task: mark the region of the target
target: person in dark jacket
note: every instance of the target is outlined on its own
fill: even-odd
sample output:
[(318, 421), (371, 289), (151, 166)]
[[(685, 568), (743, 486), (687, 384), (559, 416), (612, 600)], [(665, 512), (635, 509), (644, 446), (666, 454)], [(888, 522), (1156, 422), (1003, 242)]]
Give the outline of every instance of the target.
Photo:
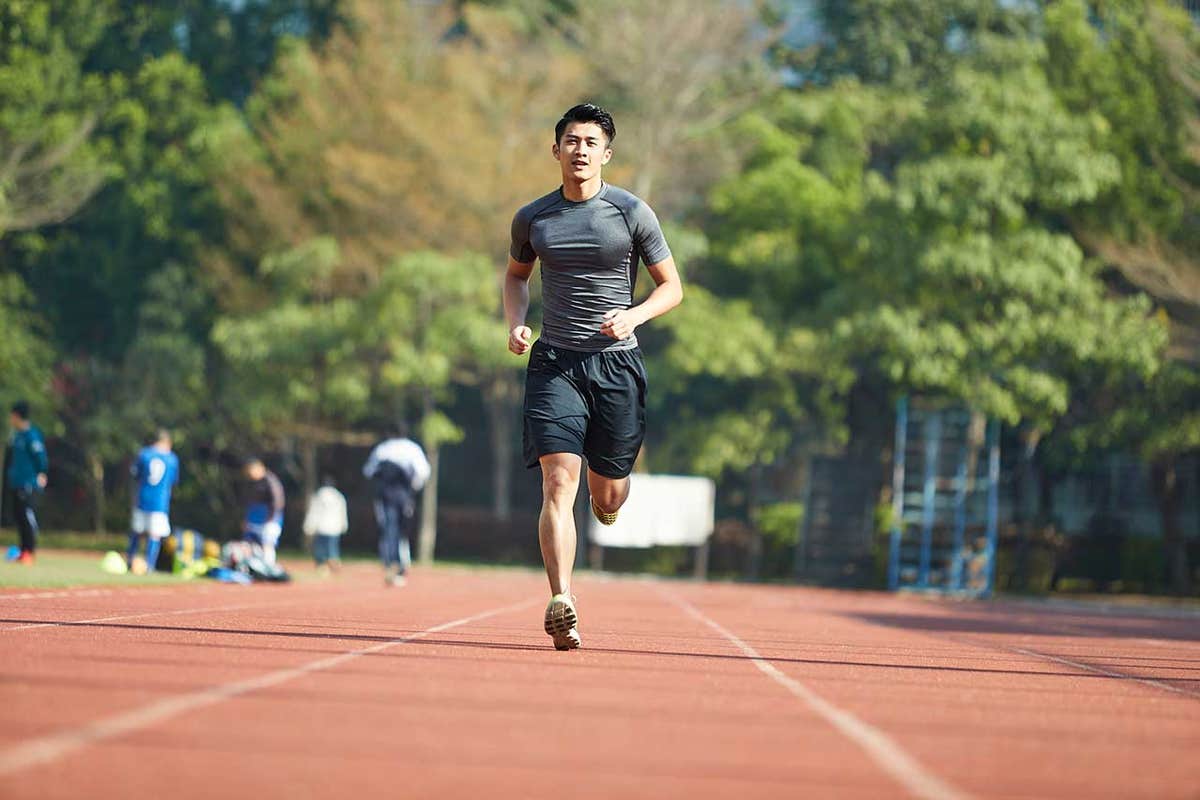
[(379, 550), (385, 573), (385, 583), (394, 586), (404, 586), (411, 559), (410, 539), (417, 505), (417, 495), (431, 476), (431, 467), (421, 447), (415, 441), (403, 436), (399, 436), (380, 443), (373, 449), (363, 469), (364, 476), (370, 479), (374, 491), (376, 519), (380, 530)]
[(33, 563), (39, 528), (35, 510), (36, 503), (47, 483), (48, 460), (43, 434), (30, 420), (30, 410), (27, 402), (19, 401), (11, 407), (10, 420), (11, 434), (5, 456), (4, 485), (4, 502), (14, 518), (19, 533), (20, 547), (16, 562), (27, 565)]
[(270, 564), (275, 564), (277, 546), (282, 530), (285, 501), (284, 489), (278, 477), (266, 467), (260, 459), (254, 458), (246, 462), (244, 472), (249, 482), (246, 510), (243, 526), (243, 537), (245, 541), (259, 544), (262, 548), (265, 560)]

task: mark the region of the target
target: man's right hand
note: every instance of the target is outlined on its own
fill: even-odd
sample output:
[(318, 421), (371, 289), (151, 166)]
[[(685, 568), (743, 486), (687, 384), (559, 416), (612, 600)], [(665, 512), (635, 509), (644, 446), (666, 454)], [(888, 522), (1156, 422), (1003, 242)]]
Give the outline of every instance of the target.
[(511, 352), (518, 355), (523, 355), (530, 349), (532, 341), (532, 329), (527, 326), (522, 325), (512, 328), (509, 334), (508, 347)]

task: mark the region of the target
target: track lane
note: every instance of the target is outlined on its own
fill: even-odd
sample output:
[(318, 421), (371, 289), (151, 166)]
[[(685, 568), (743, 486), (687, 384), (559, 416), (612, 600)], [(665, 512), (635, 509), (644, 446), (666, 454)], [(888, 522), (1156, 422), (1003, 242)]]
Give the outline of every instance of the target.
[[(0, 748), (174, 697), (368, 649), (475, 611), (530, 597), (531, 605), (297, 674), (75, 749), (57, 760), (0, 778), (0, 796), (16, 798), (175, 796), (314, 797), (669, 798), (901, 797), (902, 787), (852, 741), (770, 679), (733, 642), (663, 598), (662, 583), (583, 576), (578, 586), (585, 650), (555, 654), (539, 626), (545, 580), (532, 572), (438, 570), (421, 572), (404, 591), (383, 589), (373, 569), (339, 582), (265, 588), (258, 608), (63, 625), (0, 634)], [(670, 583), (665, 586), (733, 633), (775, 668), (883, 733), (941, 781), (977, 797), (1186, 797), (1198, 778), (1192, 756), (1200, 742), (1200, 703), (1177, 694), (1004, 649), (1024, 646), (1066, 656), (1081, 649), (1113, 670), (1143, 670), (1149, 679), (1179, 678), (1200, 655), (1189, 619), (1173, 627), (1140, 620), (1106, 628), (1102, 616), (1046, 617), (1025, 609), (1010, 618), (981, 606), (791, 588)], [(99, 597), (70, 599), (69, 619), (101, 618)], [(121, 605), (127, 615), (197, 600), (182, 596)]]
[[(1200, 742), (1200, 702), (1124, 675), (1107, 675), (1012, 649), (1033, 638), (1040, 649), (1083, 648), (1101, 660), (1123, 656), (1136, 661), (1139, 650), (1120, 638), (1106, 637), (1104, 616), (1087, 617), (1087, 641), (1053, 630), (1058, 621), (1053, 612), (1005, 622), (1001, 608), (980, 613), (980, 604), (941, 603), (906, 597), (750, 587), (717, 587), (716, 591), (689, 590), (698, 607), (751, 644), (777, 668), (889, 733), (896, 741), (952, 783), (979, 797), (1195, 797), (1200, 794), (1200, 766), (1192, 756)], [(1200, 627), (1196, 620), (1166, 620), (1160, 629), (1153, 620), (1120, 621), (1114, 628), (1124, 634), (1161, 630), (1173, 634), (1176, 656), (1200, 655)], [(1171, 670), (1149, 662), (1141, 668), (1150, 676)], [(797, 650), (793, 642), (809, 642), (811, 646)]]

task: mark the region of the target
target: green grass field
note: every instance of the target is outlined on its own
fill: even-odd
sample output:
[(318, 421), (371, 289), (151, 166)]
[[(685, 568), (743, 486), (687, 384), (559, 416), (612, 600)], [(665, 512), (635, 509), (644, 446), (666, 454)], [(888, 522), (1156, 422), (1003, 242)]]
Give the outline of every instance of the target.
[(167, 573), (156, 573), (140, 576), (128, 574), (116, 575), (104, 572), (100, 567), (101, 552), (62, 551), (41, 549), (33, 566), (25, 566), (6, 562), (0, 565), (0, 587), (47, 588), (58, 588), (102, 585), (141, 586), (181, 583), (181, 579)]
[[(124, 554), (127, 544), (127, 535), (120, 533), (99, 534), (63, 531), (49, 531), (39, 535), (37, 561), (32, 567), (0, 562), (0, 588), (13, 587), (46, 589), (93, 586), (114, 586), (131, 587), (181, 584), (187, 580), (168, 573), (156, 573), (140, 576), (130, 574), (116, 575), (105, 572), (99, 566), (104, 552), (111, 550)], [(280, 551), (280, 556), (294, 579), (305, 580), (312, 576), (305, 554), (299, 551)], [(0, 554), (16, 541), (14, 534), (0, 539), (3, 543)]]

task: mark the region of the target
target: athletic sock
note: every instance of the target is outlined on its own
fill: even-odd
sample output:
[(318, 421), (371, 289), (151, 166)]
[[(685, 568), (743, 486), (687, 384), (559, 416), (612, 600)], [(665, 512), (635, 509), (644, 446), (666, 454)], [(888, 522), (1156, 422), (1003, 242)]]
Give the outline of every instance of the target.
[(140, 534), (130, 532), (129, 536), (129, 540), (126, 557), (126, 562), (129, 567), (132, 568), (133, 559), (136, 555), (138, 551), (140, 542)]
[(161, 540), (153, 537), (148, 537), (146, 552), (147, 572), (155, 571), (155, 566), (157, 562), (161, 546)]

